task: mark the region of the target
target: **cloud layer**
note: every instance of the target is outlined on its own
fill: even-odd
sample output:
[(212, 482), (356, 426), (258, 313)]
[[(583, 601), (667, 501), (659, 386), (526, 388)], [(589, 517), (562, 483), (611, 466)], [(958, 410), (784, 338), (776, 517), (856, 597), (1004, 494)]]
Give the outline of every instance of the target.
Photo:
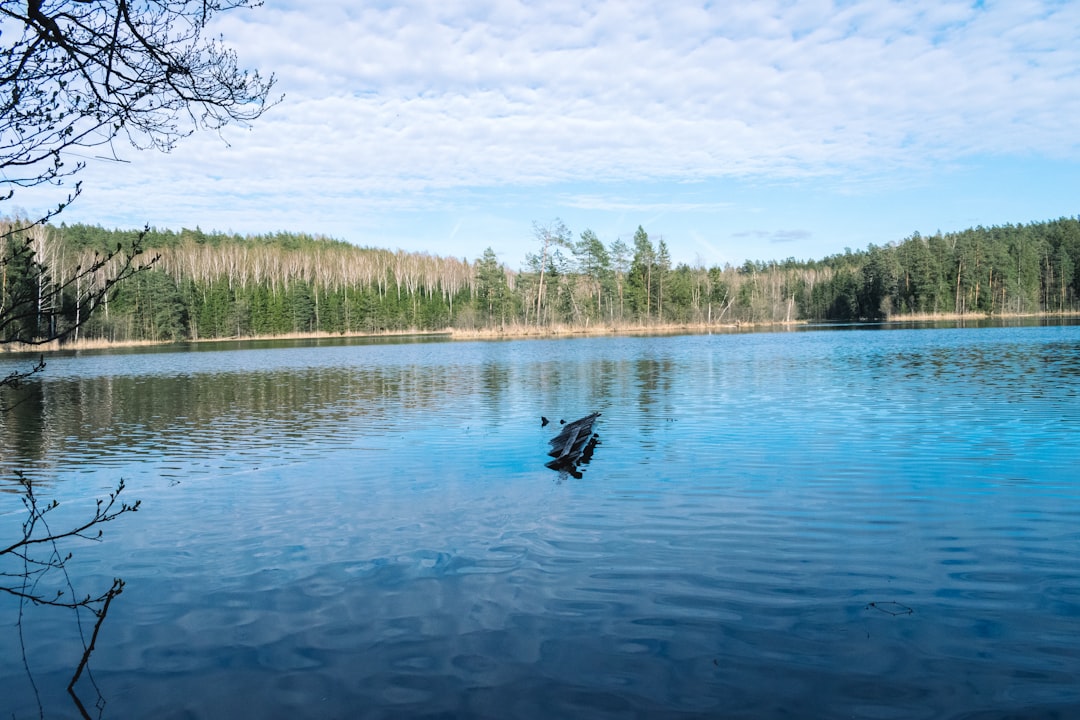
[[(857, 184), (981, 156), (1041, 156), (1077, 160), (1080, 148), (1080, 2), (815, 1), (732, 3), (577, 0), (466, 0), (354, 3), (347, 0), (323, 0), (317, 4), (270, 0), (261, 9), (224, 15), (216, 28), (249, 66), (276, 73), (285, 98), (248, 132), (228, 131), (229, 148), (216, 136), (195, 136), (171, 157), (139, 156), (134, 164), (94, 169), (90, 186), (112, 212), (131, 204), (169, 216), (161, 224), (201, 222), (239, 229), (286, 227), (331, 228), (362, 226), (371, 213), (434, 210), (461, 202), (460, 191), (496, 193), (502, 189), (641, 182), (696, 182), (727, 178), (764, 182), (828, 179)], [(595, 197), (599, 209), (634, 203), (595, 189), (573, 194), (575, 208)], [(146, 184), (152, 183), (161, 204), (147, 208)]]
[(288, 100), (266, 118), (268, 145), (285, 143), (274, 132), (289, 133), (289, 151), (262, 150), (290, 167), (301, 157), (361, 191), (411, 191), (428, 188), (651, 178), (689, 180), (732, 175), (802, 176), (841, 172), (871, 173), (986, 153), (1076, 155), (1080, 144), (1074, 120), (1080, 113), (1080, 4), (1016, 3), (987, 7), (942, 2), (782, 3), (621, 2), (410, 2), (352, 10), (349, 3), (278, 7), (230, 18), (222, 31), (241, 42), (243, 55), (279, 72)]

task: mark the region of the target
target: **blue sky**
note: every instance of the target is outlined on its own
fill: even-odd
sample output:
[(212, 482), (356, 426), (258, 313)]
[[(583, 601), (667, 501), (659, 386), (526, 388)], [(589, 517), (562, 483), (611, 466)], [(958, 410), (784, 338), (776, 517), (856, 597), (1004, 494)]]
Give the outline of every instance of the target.
[[(380, 2), (267, 0), (262, 8), (223, 15), (215, 26), (247, 66), (276, 74), (285, 99), (251, 127), (192, 136), (171, 154), (130, 151), (122, 163), (92, 160), (82, 175), (84, 193), (62, 219), (114, 227), (192, 227), (249, 233), (283, 230), (325, 234), (361, 245), (476, 258), (489, 246), (515, 269), (536, 246), (532, 227), (560, 217), (575, 235), (592, 228), (605, 243), (630, 239), (639, 225), (668, 244), (675, 261), (707, 265), (787, 258), (809, 259), (903, 239), (912, 234), (1080, 215), (1080, 2), (819, 1), (696, 2), (641, 0), (467, 0)], [(37, 191), (23, 191), (10, 203), (31, 210), (47, 200)]]

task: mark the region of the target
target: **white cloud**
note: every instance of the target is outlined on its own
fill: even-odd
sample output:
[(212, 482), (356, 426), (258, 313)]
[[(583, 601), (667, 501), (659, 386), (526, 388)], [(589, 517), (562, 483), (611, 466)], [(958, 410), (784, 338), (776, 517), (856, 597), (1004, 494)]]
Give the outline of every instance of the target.
[(710, 202), (679, 200), (667, 201), (647, 200), (629, 200), (619, 195), (575, 195), (564, 198), (563, 203), (568, 207), (589, 210), (600, 210), (608, 212), (662, 213), (673, 212), (721, 212), (731, 208), (731, 203), (715, 201)]
[(287, 165), (302, 157), (316, 157), (331, 173), (351, 177), (344, 168), (364, 168), (356, 189), (400, 183), (405, 187), (550, 182), (563, 180), (710, 177), (744, 173), (788, 175), (870, 171), (985, 152), (1076, 154), (1080, 146), (1070, 119), (1080, 109), (1077, 5), (1014, 5), (978, 10), (965, 3), (863, 2), (834, 7), (829, 4), (734, 3), (707, 10), (695, 3), (620, 2), (524, 4), (516, 2), (396, 3), (381, 9), (320, 2), (319, 10), (270, 6), (267, 11), (230, 16), (225, 32), (259, 46), (241, 53), (278, 72), (289, 98), (261, 122), (282, 135), (279, 147)]
[(766, 240), (771, 243), (786, 243), (793, 242), (810, 238), (814, 234), (810, 231), (797, 229), (795, 230), (789, 230), (769, 231), (761, 230), (745, 231), (734, 233), (732, 237), (738, 239), (743, 239), (747, 238), (759, 240)]

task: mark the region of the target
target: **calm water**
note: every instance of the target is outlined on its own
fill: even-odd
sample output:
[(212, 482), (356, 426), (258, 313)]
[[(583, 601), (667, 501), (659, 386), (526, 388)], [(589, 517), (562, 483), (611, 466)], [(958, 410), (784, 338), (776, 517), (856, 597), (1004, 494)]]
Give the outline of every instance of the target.
[[(62, 502), (53, 526), (79, 516), (122, 477), (143, 509), (106, 526), (103, 543), (72, 545), (71, 578), (79, 593), (104, 590), (116, 575), (129, 584), (110, 611), (91, 661), (107, 718), (360, 717), (1071, 718), (1080, 711), (1080, 326), (1005, 329), (852, 331), (472, 343), (332, 344), (57, 357), (0, 422), (3, 477), (20, 467)], [(78, 717), (64, 689), (81, 653), (75, 617), (63, 610), (26, 608), (27, 659), (47, 717)], [(38, 712), (15, 632), (17, 604), (0, 595), (0, 716), (36, 717)], [(579, 478), (543, 467), (558, 421), (541, 428), (540, 416), (570, 420), (595, 411), (600, 444)], [(13, 537), (23, 517), (17, 495), (0, 492), (0, 538)], [(98, 696), (83, 679), (81, 695), (89, 707)]]

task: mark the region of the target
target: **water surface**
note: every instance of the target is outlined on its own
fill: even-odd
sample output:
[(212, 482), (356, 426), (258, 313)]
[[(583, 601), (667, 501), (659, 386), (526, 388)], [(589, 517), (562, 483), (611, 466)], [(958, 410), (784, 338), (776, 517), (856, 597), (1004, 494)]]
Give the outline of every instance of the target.
[[(1080, 495), (1075, 478), (1080, 449), (1080, 326), (869, 331), (494, 342), (350, 343), (57, 357), (2, 420), (3, 470), (23, 469), (71, 518), (123, 477), (144, 508), (105, 527), (104, 542), (74, 546), (72, 583), (86, 593), (122, 576), (129, 584), (110, 611), (91, 663), (107, 717), (590, 717), (858, 718), (1073, 717), (1080, 709)], [(78, 717), (63, 689), (81, 652), (73, 617), (47, 608), (27, 609), (28, 663), (49, 717)], [(543, 467), (557, 423), (595, 411), (600, 445), (578, 478)], [(16, 650), (0, 657), (3, 716), (36, 717), (38, 707)], [(0, 531), (11, 537), (22, 518), (17, 496), (1, 494)], [(0, 601), (3, 647), (17, 648), (14, 602)]]

